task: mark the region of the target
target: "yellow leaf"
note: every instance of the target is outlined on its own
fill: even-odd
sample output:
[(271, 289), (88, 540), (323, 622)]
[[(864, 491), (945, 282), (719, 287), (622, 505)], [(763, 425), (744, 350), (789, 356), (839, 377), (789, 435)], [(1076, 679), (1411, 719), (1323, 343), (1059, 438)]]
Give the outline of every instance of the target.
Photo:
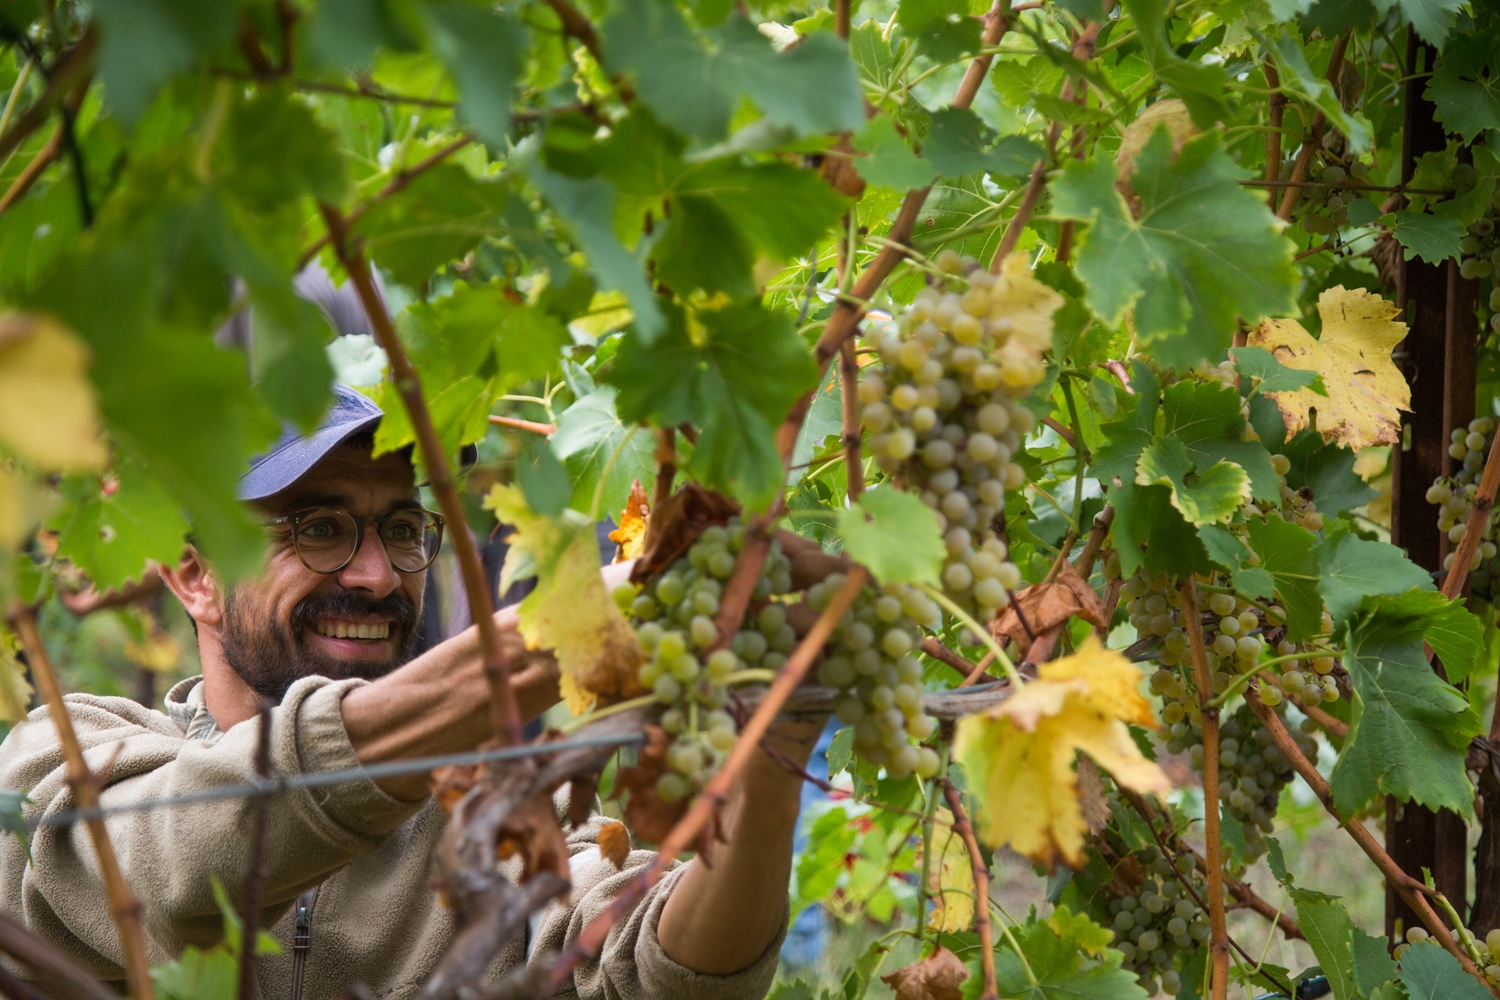
[(19, 640), (7, 630), (0, 628), (0, 720), (10, 724), (18, 723), (26, 717), (33, 691), (26, 679), (26, 671), (15, 656), (20, 648)]
[(30, 537), (36, 528), (56, 505), (57, 495), (38, 487), (25, 474), (5, 463), (0, 463), (0, 550), (16, 550)]
[(650, 508), (650, 503), (640, 482), (637, 478), (633, 483), (617, 529), (609, 533), (609, 538), (619, 546), (615, 561), (622, 562), (639, 558), (643, 551)]
[(1005, 346), (1018, 344), (1038, 354), (1050, 348), (1053, 326), (1052, 315), (1065, 302), (1060, 294), (1037, 279), (1029, 266), (1027, 254), (1018, 252), (1007, 258), (990, 294), (992, 324), (1004, 320), (1010, 323), (1011, 335)]
[(634, 633), (605, 587), (600, 571), (598, 545), (593, 526), (584, 515), (569, 509), (556, 519), (532, 513), (518, 487), (496, 484), (483, 503), (505, 523), (516, 527), (503, 576), (508, 578), (520, 560), (530, 560), (537, 577), (537, 587), (518, 605), (519, 628), (529, 647), (554, 650), (562, 677), (562, 689), (570, 711), (578, 715), (591, 709), (601, 696), (613, 702), (644, 691), (636, 677), (642, 655)]
[(102, 467), (108, 457), (99, 436), (96, 396), (87, 375), (88, 351), (72, 333), (46, 317), (13, 313), (0, 317), (0, 441), (25, 461), (50, 472)]
[(1319, 372), (1329, 395), (1325, 398), (1307, 389), (1268, 393), (1280, 409), (1289, 437), (1312, 424), (1308, 411), (1315, 410), (1317, 429), (1326, 441), (1336, 441), (1355, 450), (1374, 445), (1396, 445), (1401, 439), (1399, 411), (1410, 409), (1410, 388), (1390, 357), (1394, 347), (1407, 336), (1407, 325), (1394, 319), (1398, 314), (1397, 306), (1368, 291), (1336, 286), (1321, 293), (1318, 304), (1323, 330), (1316, 341), (1294, 320), (1267, 320), (1249, 335), (1249, 344), (1270, 349), (1283, 366)]
[(1040, 665), (1037, 678), (990, 711), (960, 720), (955, 743), (956, 756), (967, 769), (981, 805), (980, 825), (983, 838), (993, 847), (1008, 846), (1032, 860), (1053, 867), (1060, 860), (1074, 867), (1081, 866), (1087, 827), (1081, 811), (1074, 763), (1077, 752), (1085, 752), (1120, 785), (1139, 792), (1168, 793), (1171, 783), (1157, 765), (1141, 756), (1126, 723), (1156, 727), (1149, 702), (1139, 694), (1140, 672), (1119, 653), (1102, 648), (1092, 636), (1075, 655)]
[(934, 905), (928, 916), (928, 928), (949, 934), (968, 930), (973, 923), (976, 906), (974, 874), (966, 844), (953, 827), (953, 816), (947, 808), (939, 808), (935, 813), (932, 839), (933, 855), (928, 865), (928, 891)]

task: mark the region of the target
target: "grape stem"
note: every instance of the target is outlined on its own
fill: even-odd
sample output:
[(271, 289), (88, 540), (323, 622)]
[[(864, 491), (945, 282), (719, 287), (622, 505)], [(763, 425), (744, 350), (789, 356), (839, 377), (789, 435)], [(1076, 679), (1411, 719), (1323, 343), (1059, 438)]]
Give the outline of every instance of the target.
[(1272, 738), (1273, 744), (1309, 786), (1330, 814), (1375, 864), (1390, 885), (1395, 887), (1402, 898), (1417, 915), (1433, 938), (1458, 959), (1465, 971), (1476, 978), (1493, 994), (1499, 996), (1460, 947), (1428, 901), (1429, 888), (1403, 871), (1379, 844), (1357, 816), (1341, 817), (1334, 803), (1330, 785), (1296, 744), (1279, 716), (1261, 699), (1257, 685), (1251, 685), (1246, 692), (1246, 700)]
[[(850, 502), (856, 501), (864, 487), (864, 467), (861, 451), (862, 438), (858, 392), (858, 378), (859, 370), (853, 340), (845, 340), (840, 348), (839, 369), (843, 431), (842, 441), (846, 466), (847, 486), (847, 496)], [(840, 1), (847, 17), (848, 0)]]
[(939, 588), (926, 583), (915, 584), (980, 638), (1001, 665), (1014, 688), (1018, 691), (1024, 684), (1022, 677), (1012, 661), (1004, 652), (989, 630), (978, 624), (976, 620), (954, 602)]
[(979, 938), (983, 989), (979, 1000), (998, 1000), (998, 990), (994, 960), (993, 933), (989, 911), (989, 872), (977, 842), (973, 826), (963, 806), (962, 796), (945, 775), (938, 779), (954, 820), (952, 829), (963, 839), (968, 852), (975, 884), (975, 928)]
[(568, 734), (600, 720), (636, 708), (644, 707), (656, 701), (655, 693), (650, 693), (616, 703), (568, 720), (557, 727), (558, 732)]
[(556, 431), (556, 425), (551, 423), (542, 423), (506, 416), (491, 414), (488, 419), (490, 423), (495, 425), (528, 432), (548, 437)]
[[(80, 809), (97, 809), (99, 802), (100, 778), (87, 764), (50, 658), (36, 628), (35, 608), (18, 605), (12, 612), (11, 622), (20, 637), (33, 678), (46, 704), (63, 749), (66, 762), (66, 778)], [(95, 851), (111, 914), (119, 934), (130, 996), (136, 1000), (152, 1000), (154, 992), (141, 917), (141, 907), (130, 891), (103, 819), (97, 816), (86, 822)]]
[[(1284, 662), (1311, 658), (1317, 656), (1343, 657), (1342, 651), (1326, 650), (1313, 650), (1279, 656), (1265, 660), (1261, 660), (1254, 664), (1255, 669), (1268, 667)], [(1253, 669), (1235, 677), (1226, 690), (1209, 701), (1208, 705), (1215, 707), (1223, 707), (1229, 699), (1240, 691), (1256, 673)]]
[(1227, 1000), (1229, 945), (1223, 897), (1219, 789), (1219, 708), (1208, 703), (1212, 689), (1194, 579), (1188, 576), (1180, 583), (1195, 684), (1198, 692), (1203, 738), (1203, 756), (1204, 822), (1211, 938), (1211, 1000)]
[(605, 911), (594, 918), (559, 956), (550, 972), (547, 993), (554, 992), (570, 981), (573, 970), (585, 959), (599, 954), (613, 925), (630, 913), (681, 852), (689, 848), (714, 819), (738, 778), (755, 753), (778, 713), (821, 653), (839, 620), (849, 609), (869, 578), (864, 568), (856, 565), (777, 675), (752, 717), (747, 721), (721, 770), (711, 779), (683, 817), (663, 839), (653, 860), (642, 866)]

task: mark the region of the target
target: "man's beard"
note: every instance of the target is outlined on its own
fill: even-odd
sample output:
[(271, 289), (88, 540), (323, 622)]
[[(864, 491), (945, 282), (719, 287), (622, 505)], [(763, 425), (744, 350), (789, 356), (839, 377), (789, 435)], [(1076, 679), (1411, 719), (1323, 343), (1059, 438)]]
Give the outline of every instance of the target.
[[(309, 595), (294, 607), (288, 628), (281, 629), (233, 591), (226, 600), (221, 642), (225, 659), (247, 685), (263, 697), (278, 705), (292, 684), (303, 677), (317, 675), (336, 680), (350, 678), (372, 679), (383, 676), (409, 660), (416, 645), (420, 610), (399, 590), (378, 601), (347, 590)], [(390, 620), (390, 637), (395, 651), (388, 661), (350, 661), (327, 656), (307, 643), (308, 632), (316, 618), (348, 619), (374, 615)]]

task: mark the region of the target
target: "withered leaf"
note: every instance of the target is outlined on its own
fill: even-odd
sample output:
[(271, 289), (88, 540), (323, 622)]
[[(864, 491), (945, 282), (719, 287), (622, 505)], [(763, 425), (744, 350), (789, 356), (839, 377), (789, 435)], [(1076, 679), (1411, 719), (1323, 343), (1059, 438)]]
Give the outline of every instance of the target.
[(644, 550), (645, 536), (647, 532), (650, 512), (650, 502), (638, 478), (632, 484), (629, 496), (622, 512), (618, 528), (607, 536), (619, 546), (614, 561), (618, 563), (638, 558)]
[(898, 1000), (960, 1000), (962, 983), (967, 979), (969, 974), (962, 961), (950, 950), (939, 946), (930, 957), (881, 977), (882, 981), (892, 987)]
[[(1015, 594), (1012, 603), (991, 626), (997, 640), (1009, 637), (1022, 649), (1029, 649), (1032, 639), (1025, 629), (1028, 624), (1033, 635), (1039, 635), (1076, 615), (1096, 627), (1108, 627), (1108, 616), (1099, 596), (1065, 559), (1055, 579), (1050, 582), (1042, 581)], [(1017, 612), (1016, 603), (1025, 617), (1025, 626)]]
[(629, 832), (623, 823), (615, 822), (607, 822), (601, 828), (597, 837), (597, 843), (601, 856), (611, 862), (617, 870), (622, 868), (631, 848)]
[(661, 503), (649, 518), (644, 538), (644, 548), (631, 575), (632, 582), (640, 583), (655, 577), (687, 552), (702, 531), (712, 525), (725, 523), (740, 510), (738, 504), (722, 495), (689, 482)]

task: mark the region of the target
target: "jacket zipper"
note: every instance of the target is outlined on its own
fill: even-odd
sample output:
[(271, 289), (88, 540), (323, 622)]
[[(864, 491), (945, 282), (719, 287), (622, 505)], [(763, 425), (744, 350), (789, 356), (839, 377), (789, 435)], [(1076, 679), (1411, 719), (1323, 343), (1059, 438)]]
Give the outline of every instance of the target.
[(311, 946), (311, 927), (314, 909), (321, 885), (304, 893), (299, 897), (296, 908), (293, 943), (293, 981), (292, 1000), (303, 1000), (307, 957)]

